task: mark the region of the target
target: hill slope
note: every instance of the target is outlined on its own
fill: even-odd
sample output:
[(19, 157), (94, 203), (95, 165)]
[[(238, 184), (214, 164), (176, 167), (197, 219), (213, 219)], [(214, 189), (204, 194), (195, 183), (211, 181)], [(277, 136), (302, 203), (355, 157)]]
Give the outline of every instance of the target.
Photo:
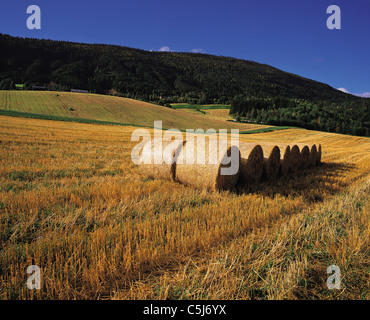
[(125, 96), (154, 101), (164, 96), (179, 102), (195, 102), (200, 104), (213, 103), (229, 103), (237, 95), (241, 95), (266, 98), (277, 96), (315, 100), (324, 100), (339, 101), (360, 99), (334, 89), (328, 85), (285, 72), (264, 64), (239, 59), (202, 54), (166, 52), (153, 52), (112, 45), (86, 44), (58, 41), (21, 38), (0, 34), (0, 89), (8, 89), (13, 83), (27, 83), (37, 85), (49, 85), (50, 88), (68, 90), (72, 88), (86, 89), (94, 93), (105, 93), (110, 89)]
[(112, 122), (140, 126), (153, 127), (154, 121), (161, 120), (165, 129), (174, 128), (181, 130), (201, 128), (205, 130), (212, 128), (216, 130), (233, 128), (243, 130), (251, 130), (269, 127), (261, 125), (236, 123), (209, 118), (179, 110), (175, 110), (144, 102), (126, 98), (94, 94), (41, 91), (0, 91), (0, 109), (14, 111), (71, 118), (78, 118)]

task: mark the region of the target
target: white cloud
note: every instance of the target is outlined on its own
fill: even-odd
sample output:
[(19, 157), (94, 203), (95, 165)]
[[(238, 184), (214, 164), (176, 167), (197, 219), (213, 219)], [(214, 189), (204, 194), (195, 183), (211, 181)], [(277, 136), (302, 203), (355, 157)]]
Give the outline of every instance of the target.
[(351, 93), (345, 88), (338, 88), (337, 90), (341, 91), (345, 93), (360, 97), (366, 98), (370, 98), (370, 92), (358, 93)]
[(350, 94), (350, 92), (345, 88), (339, 88), (336, 90), (342, 91), (342, 92)]
[(160, 48), (159, 51), (164, 52), (172, 52), (172, 51), (169, 46), (164, 46)]
[(205, 53), (205, 51), (203, 49), (199, 48), (195, 48), (190, 51), (193, 53)]

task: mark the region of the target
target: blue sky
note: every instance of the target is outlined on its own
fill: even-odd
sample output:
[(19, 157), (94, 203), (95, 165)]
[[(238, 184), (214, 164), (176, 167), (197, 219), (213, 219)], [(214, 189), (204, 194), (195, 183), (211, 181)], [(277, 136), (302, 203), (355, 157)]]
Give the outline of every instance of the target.
[[(227, 0), (120, 0), (91, 1), (73, 0), (56, 1), (50, 0), (5, 0), (0, 7), (0, 32), (16, 36), (81, 42), (114, 44), (149, 50), (169, 50), (183, 52), (197, 51), (217, 55), (229, 56), (268, 64), (283, 70), (326, 83), (336, 88), (344, 88), (352, 93), (370, 93), (370, 0)], [(26, 26), (27, 15), (26, 10), (28, 5), (39, 5), (41, 12), (41, 30), (28, 30)], [(341, 10), (341, 30), (329, 30), (326, 26), (326, 21), (329, 16), (326, 12), (328, 5), (338, 5)]]

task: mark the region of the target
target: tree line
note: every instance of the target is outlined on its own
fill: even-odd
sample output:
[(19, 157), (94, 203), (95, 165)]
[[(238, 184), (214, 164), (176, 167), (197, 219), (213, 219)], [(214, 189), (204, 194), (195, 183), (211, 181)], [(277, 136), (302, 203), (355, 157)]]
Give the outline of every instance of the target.
[(335, 103), (328, 101), (322, 101), (314, 102), (301, 99), (290, 99), (282, 97), (278, 97), (265, 99), (239, 96), (234, 98), (231, 105), (230, 112), (237, 121), (241, 121), (282, 126), (293, 126), (322, 131), (348, 134), (362, 136), (370, 136), (370, 99), (365, 99)]

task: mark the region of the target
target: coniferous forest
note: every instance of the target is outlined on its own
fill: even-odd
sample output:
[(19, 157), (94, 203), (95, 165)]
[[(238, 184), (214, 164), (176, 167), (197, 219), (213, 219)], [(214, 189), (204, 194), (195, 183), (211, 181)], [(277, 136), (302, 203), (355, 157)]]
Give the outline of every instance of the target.
[(291, 99), (280, 97), (265, 99), (252, 98), (239, 96), (232, 101), (230, 110), (230, 114), (235, 116), (236, 120), (254, 123), (261, 123), (282, 126), (292, 126), (305, 128), (314, 130), (341, 133), (362, 136), (370, 136), (370, 99), (366, 99), (347, 101), (337, 103), (332, 101), (311, 101), (303, 99)]

